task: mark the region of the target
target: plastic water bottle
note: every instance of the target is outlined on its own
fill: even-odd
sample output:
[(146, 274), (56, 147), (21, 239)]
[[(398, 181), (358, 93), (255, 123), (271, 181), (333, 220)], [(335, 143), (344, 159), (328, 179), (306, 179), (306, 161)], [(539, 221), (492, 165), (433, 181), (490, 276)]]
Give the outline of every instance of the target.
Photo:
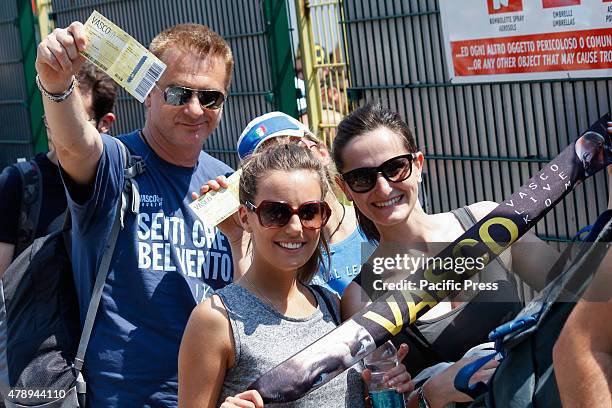
[(397, 350), (391, 341), (387, 341), (371, 354), (364, 358), (364, 362), (367, 368), (371, 370), (372, 375), (369, 387), (369, 395), (372, 408), (405, 408), (404, 395), (399, 393), (393, 388), (386, 387), (383, 377), (387, 372), (398, 365)]

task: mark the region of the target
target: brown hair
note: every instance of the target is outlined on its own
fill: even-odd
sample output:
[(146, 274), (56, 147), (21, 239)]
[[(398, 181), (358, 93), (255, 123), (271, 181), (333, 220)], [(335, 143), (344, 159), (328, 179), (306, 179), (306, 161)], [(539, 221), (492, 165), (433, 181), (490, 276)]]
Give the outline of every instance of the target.
[[(295, 136), (284, 135), (280, 135), (275, 137), (268, 139), (262, 142), (258, 148), (258, 151), (282, 144), (290, 143), (297, 144), (290, 139)], [(328, 166), (324, 166), (324, 170), (326, 175), (326, 179), (330, 188), (333, 188), (334, 184), (334, 176), (338, 174), (335, 166), (333, 160)], [(319, 150), (323, 148), (327, 150), (327, 147), (324, 142), (315, 136), (305, 133), (302, 137), (316, 143), (315, 148)]]
[[(404, 147), (410, 152), (417, 152), (418, 150), (414, 137), (408, 125), (401, 118), (399, 114), (381, 106), (380, 103), (369, 103), (364, 106), (359, 108), (342, 120), (338, 126), (336, 135), (333, 142), (332, 158), (340, 174), (342, 174), (344, 164), (342, 156), (343, 151), (349, 142), (356, 137), (383, 127), (387, 129), (401, 137)], [(359, 226), (368, 240), (372, 243), (378, 243), (380, 240), (380, 234), (374, 223), (368, 218), (363, 215), (356, 206), (354, 206)]]
[(92, 108), (96, 124), (108, 113), (113, 112), (117, 95), (116, 84), (110, 77), (100, 70), (94, 65), (86, 60), (81, 67), (76, 77), (79, 84), (79, 88), (86, 93), (91, 93), (92, 99)]
[[(290, 172), (300, 170), (307, 170), (316, 173), (319, 179), (322, 200), (327, 191), (327, 186), (325, 172), (321, 162), (309, 151), (293, 143), (284, 143), (267, 147), (260, 152), (253, 153), (243, 161), (239, 187), (239, 200), (243, 204), (247, 201), (253, 202), (258, 190), (258, 182), (264, 179), (267, 173), (271, 171), (279, 171)], [(306, 264), (299, 269), (297, 279), (304, 284), (308, 284), (317, 272), (323, 260), (323, 253), (329, 254), (329, 248), (322, 232), (319, 232), (319, 242), (317, 248)]]
[(221, 58), (225, 64), (227, 80), (226, 88), (228, 88), (231, 81), (232, 72), (234, 61), (232, 52), (227, 42), (217, 33), (205, 25), (189, 23), (190, 24), (179, 24), (171, 27), (158, 34), (151, 42), (149, 48), (152, 53), (157, 57), (161, 59), (165, 51), (171, 48), (178, 48), (196, 53), (203, 57), (209, 56)]

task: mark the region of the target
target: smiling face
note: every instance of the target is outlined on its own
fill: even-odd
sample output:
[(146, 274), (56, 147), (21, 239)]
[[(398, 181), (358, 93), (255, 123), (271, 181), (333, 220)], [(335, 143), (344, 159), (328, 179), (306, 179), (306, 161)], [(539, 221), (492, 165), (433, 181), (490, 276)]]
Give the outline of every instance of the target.
[(226, 70), (226, 65), (221, 57), (203, 57), (194, 52), (190, 52), (176, 48), (170, 48), (164, 52), (161, 58), (168, 66), (164, 73), (145, 102), (147, 109), (147, 122), (146, 127), (150, 137), (154, 139), (153, 144), (168, 152), (185, 150), (199, 152), (204, 142), (218, 125), (222, 115), (223, 108), (217, 110), (203, 109), (198, 100), (197, 96), (193, 93), (191, 100), (182, 106), (172, 106), (165, 103), (163, 91), (170, 85), (177, 85), (199, 90), (210, 89), (221, 91), (227, 95), (227, 88), (229, 80)]
[[(319, 244), (320, 230), (307, 229), (303, 227), (298, 216), (294, 214), (286, 225), (276, 228), (266, 228), (261, 225), (256, 212), (248, 210), (243, 204), (240, 209), (240, 218), (246, 230), (251, 233), (254, 250), (254, 258), (253, 263), (263, 267), (295, 272), (299, 268), (305, 265), (314, 253)], [(316, 172), (308, 170), (280, 171), (267, 171), (259, 180), (256, 194), (253, 201), (254, 206), (259, 206), (264, 200), (287, 202), (292, 208), (297, 208), (305, 202), (322, 200), (322, 194), (319, 176)]]
[[(418, 183), (420, 182), (423, 159), (422, 153), (418, 152), (415, 159), (412, 163), (412, 174), (406, 180), (399, 182), (391, 182), (384, 178), (382, 174), (378, 174), (374, 188), (364, 193), (355, 193), (341, 179), (339, 182), (347, 197), (352, 200), (364, 216), (373, 221), (379, 229), (406, 221), (413, 209), (418, 199)], [(409, 153), (401, 137), (385, 127), (380, 127), (374, 130), (352, 138), (343, 149), (342, 154), (343, 167), (341, 171), (343, 174), (356, 169), (366, 167), (376, 167), (394, 157)]]

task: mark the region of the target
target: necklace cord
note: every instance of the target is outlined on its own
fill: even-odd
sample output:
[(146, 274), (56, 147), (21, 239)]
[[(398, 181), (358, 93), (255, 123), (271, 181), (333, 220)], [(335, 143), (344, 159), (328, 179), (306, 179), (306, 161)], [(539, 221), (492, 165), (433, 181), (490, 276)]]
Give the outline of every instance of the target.
[(275, 304), (274, 302), (273, 302), (258, 289), (256, 284), (248, 277), (248, 273), (244, 275), (243, 276), (243, 277), (255, 291), (258, 296), (259, 297), (266, 303), (273, 308), (276, 312), (280, 313), (278, 308)]
[(339, 230), (344, 220), (346, 213), (346, 208), (342, 203), (341, 205), (343, 210), (341, 218), (339, 222), (334, 230), (330, 235), (328, 239), (328, 242), (332, 242), (331, 241), (333, 237)]

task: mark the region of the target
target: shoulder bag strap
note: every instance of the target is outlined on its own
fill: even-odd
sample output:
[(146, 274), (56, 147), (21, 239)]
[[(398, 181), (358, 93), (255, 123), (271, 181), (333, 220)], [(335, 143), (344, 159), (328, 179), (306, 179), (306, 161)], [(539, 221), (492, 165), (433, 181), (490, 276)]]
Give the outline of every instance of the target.
[(131, 155), (123, 143), (119, 141), (119, 143), (124, 161), (124, 186), (117, 203), (113, 225), (99, 267), (96, 277), (92, 294), (81, 336), (77, 353), (74, 363), (74, 367), (80, 372), (82, 368), (87, 347), (91, 334), (112, 257), (119, 232), (123, 227), (123, 222), (124, 216), (128, 209), (128, 205), (131, 201), (131, 211), (137, 214), (139, 201), (133, 197), (139, 193), (135, 182), (132, 178), (144, 171), (144, 167), (139, 159)]
[(18, 162), (13, 165), (20, 175), (22, 189), (21, 204), (18, 222), (18, 234), (15, 249), (14, 259), (33, 242), (35, 236), (41, 209), (43, 192), (42, 175), (38, 166), (33, 160), (25, 162)]
[(329, 299), (328, 295), (323, 288), (318, 285), (309, 285), (310, 289), (311, 288), (319, 294), (323, 300), (326, 306), (336, 325), (338, 326), (341, 324), (340, 320), (340, 316), (338, 316), (336, 310), (340, 308), (334, 308), (332, 302), (333, 301)]

